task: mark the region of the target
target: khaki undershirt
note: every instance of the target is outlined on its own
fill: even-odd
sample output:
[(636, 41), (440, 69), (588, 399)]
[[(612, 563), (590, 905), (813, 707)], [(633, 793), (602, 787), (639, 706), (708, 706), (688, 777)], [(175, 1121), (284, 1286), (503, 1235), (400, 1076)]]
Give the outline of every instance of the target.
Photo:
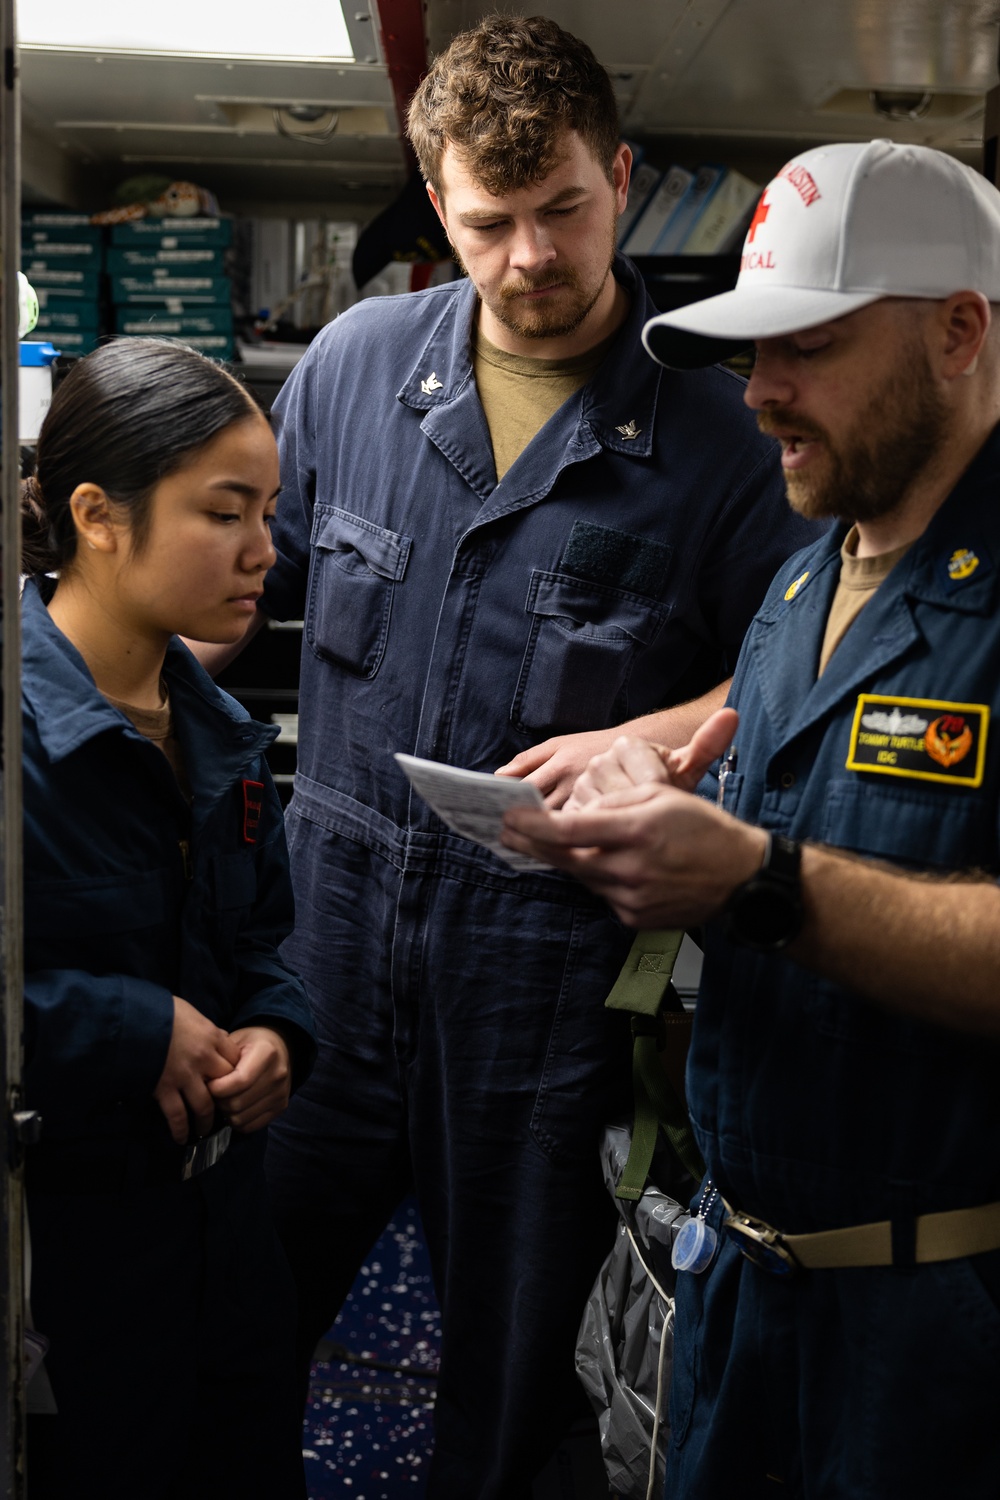
[(562, 360), (547, 360), (510, 354), (494, 347), (476, 327), (473, 340), (473, 369), (480, 400), (487, 418), (498, 482), (553, 414), (592, 377), (613, 342), (613, 335), (582, 355)]
[(173, 728), (171, 707), (168, 695), (160, 707), (152, 709), (138, 707), (104, 694), (108, 702), (127, 717), (138, 732), (157, 746), (164, 754), (175, 774), (181, 789), (187, 800), (191, 800), (192, 793), (188, 782), (182, 750)]
[(818, 676), (822, 675), (833, 654), (851, 625), (888, 575), (913, 544), (908, 543), (892, 551), (875, 556), (859, 558), (856, 554), (858, 535), (856, 526), (852, 526), (845, 539), (841, 549), (842, 563), (840, 577), (828, 618), (821, 652)]

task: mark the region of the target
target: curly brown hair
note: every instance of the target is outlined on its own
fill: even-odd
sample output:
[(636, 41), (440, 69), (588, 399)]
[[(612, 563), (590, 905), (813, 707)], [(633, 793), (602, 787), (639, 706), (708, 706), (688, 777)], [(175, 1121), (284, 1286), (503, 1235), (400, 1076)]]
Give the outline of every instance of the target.
[(424, 176), (440, 194), (440, 164), (445, 147), (451, 143), (477, 182), (497, 197), (541, 180), (560, 159), (559, 141), (565, 130), (576, 130), (610, 180), (619, 140), (618, 110), (609, 78), (589, 47), (545, 16), (521, 17), (495, 13), (454, 38), (446, 50), (437, 57), (412, 98), (408, 112), (408, 132)]

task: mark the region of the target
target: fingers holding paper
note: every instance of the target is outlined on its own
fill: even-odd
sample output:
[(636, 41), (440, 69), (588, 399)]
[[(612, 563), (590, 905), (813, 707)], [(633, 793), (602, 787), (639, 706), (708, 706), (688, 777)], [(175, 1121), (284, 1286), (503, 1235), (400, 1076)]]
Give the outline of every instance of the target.
[(590, 805), (606, 798), (613, 793), (644, 783), (659, 784), (666, 783), (692, 792), (707, 770), (732, 744), (739, 723), (737, 713), (731, 709), (721, 709), (711, 715), (694, 734), (688, 744), (673, 750), (637, 738), (621, 736), (605, 751), (594, 756), (578, 779), (565, 806), (567, 811)]
[(735, 887), (761, 867), (767, 836), (690, 794), (706, 770), (730, 745), (739, 719), (733, 710), (719, 710), (677, 751), (664, 751), (639, 740), (618, 739), (607, 753), (594, 758), (563, 811), (510, 810), (504, 820), (504, 842), (510, 847), (571, 873), (606, 898), (624, 924), (635, 927), (688, 926), (716, 914)]

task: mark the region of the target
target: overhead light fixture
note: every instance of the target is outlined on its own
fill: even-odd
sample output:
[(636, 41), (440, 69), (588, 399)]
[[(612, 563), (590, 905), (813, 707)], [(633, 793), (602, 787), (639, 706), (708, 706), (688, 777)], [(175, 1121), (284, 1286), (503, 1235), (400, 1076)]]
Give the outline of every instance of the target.
[(274, 106), (273, 111), (273, 122), (278, 133), (294, 141), (321, 144), (331, 139), (337, 129), (339, 118), (339, 111), (318, 106), (293, 104), (285, 106)]
[(98, 6), (81, 5), (78, 0), (18, 0), (18, 38), (22, 45), (117, 52), (334, 61), (355, 60), (342, 7), (335, 0), (320, 6), (312, 0), (283, 0), (278, 8), (269, 0), (172, 0), (161, 6), (136, 5), (135, 0), (102, 0)]
[(383, 107), (342, 105), (334, 100), (299, 100), (231, 98), (200, 95), (197, 100), (213, 105), (237, 133), (270, 135), (277, 132), (297, 141), (323, 142), (336, 134), (341, 137), (392, 136), (394, 131)]
[(924, 122), (946, 126), (971, 117), (982, 111), (984, 101), (982, 92), (932, 89), (920, 84), (908, 87), (890, 86), (882, 88), (832, 88), (812, 106), (820, 114), (834, 116), (853, 116), (870, 121), (873, 111), (881, 118), (898, 124)]
[(869, 95), (871, 106), (877, 115), (891, 121), (916, 121), (922, 119), (928, 114), (934, 99), (934, 93), (929, 90), (873, 90)]

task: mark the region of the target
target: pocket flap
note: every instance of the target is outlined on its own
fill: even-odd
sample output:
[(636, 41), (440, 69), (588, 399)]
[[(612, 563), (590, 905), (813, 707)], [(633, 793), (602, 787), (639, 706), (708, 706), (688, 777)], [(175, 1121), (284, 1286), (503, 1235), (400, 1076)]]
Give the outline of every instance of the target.
[[(963, 790), (943, 787), (939, 790), (878, 785), (866, 780), (849, 781), (836, 781), (826, 789), (821, 841), (859, 853), (918, 867), (953, 867), (956, 849), (961, 849), (963, 867), (995, 869), (998, 857), (996, 829), (988, 800)], [(901, 845), (911, 852), (906, 860), (899, 859)]]
[(374, 525), (339, 509), (318, 507), (314, 524), (313, 544), (319, 549), (330, 552), (357, 552), (373, 572), (392, 581), (400, 581), (404, 575), (412, 539)]
[(40, 936), (52, 931), (62, 934), (123, 933), (158, 925), (167, 919), (171, 903), (171, 893), (179, 877), (175, 870), (132, 871), (125, 877), (118, 875), (83, 879), (27, 881), (25, 927), (30, 936)]
[(525, 607), (527, 612), (566, 620), (581, 628), (581, 632), (596, 640), (620, 640), (625, 635), (644, 644), (653, 640), (669, 613), (669, 606), (653, 603), (647, 598), (570, 576), (534, 570)]

